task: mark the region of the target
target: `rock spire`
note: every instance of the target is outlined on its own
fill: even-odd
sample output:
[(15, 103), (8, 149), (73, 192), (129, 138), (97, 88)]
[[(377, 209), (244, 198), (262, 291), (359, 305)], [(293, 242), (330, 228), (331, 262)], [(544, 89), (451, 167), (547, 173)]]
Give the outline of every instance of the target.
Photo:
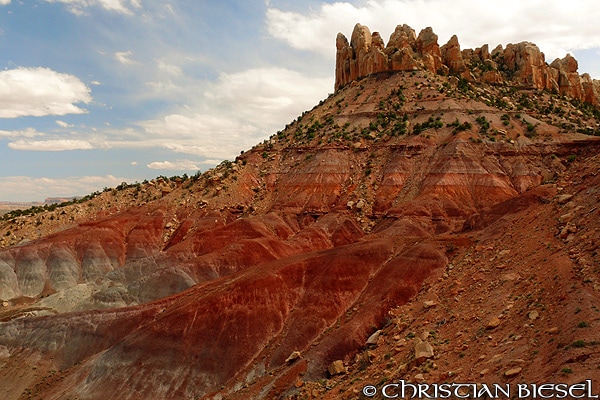
[(371, 33), (368, 27), (356, 23), (350, 41), (340, 32), (336, 39), (336, 73), (335, 86), (336, 90), (359, 78), (380, 72), (424, 70), (443, 75), (456, 75), (469, 81), (496, 84), (508, 84), (521, 87), (544, 89), (594, 105), (600, 104), (600, 81), (591, 78), (589, 74), (578, 75), (578, 62), (569, 54), (548, 64), (543, 53), (535, 44), (528, 42), (509, 44), (504, 48), (500, 45), (490, 52), (487, 43), (479, 48), (461, 50), (457, 35), (452, 36), (448, 42), (440, 47), (438, 43), (438, 37), (429, 26), (418, 34), (408, 25), (398, 25), (390, 37), (386, 46), (378, 31)]

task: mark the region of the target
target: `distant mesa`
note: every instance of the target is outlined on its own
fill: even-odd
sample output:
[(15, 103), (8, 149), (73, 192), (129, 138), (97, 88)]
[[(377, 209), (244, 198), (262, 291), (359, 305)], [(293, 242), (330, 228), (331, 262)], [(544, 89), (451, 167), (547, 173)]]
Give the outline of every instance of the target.
[(0, 201), (0, 215), (13, 211), (18, 210), (24, 210), (33, 207), (47, 206), (60, 204), (77, 200), (81, 198), (81, 196), (76, 196), (74, 197), (50, 197), (46, 198), (43, 202), (36, 201), (26, 202)]
[(452, 36), (446, 44), (440, 47), (438, 43), (438, 37), (430, 27), (423, 29), (417, 36), (414, 30), (406, 24), (397, 26), (386, 45), (378, 32), (371, 33), (368, 27), (357, 23), (353, 31), (350, 42), (342, 33), (338, 33), (336, 41), (336, 74), (335, 87), (336, 91), (351, 82), (363, 77), (382, 72), (423, 70), (442, 75), (453, 75), (471, 82), (479, 82), (491, 84), (506, 84), (517, 87), (543, 89), (591, 104), (596, 105), (600, 102), (600, 81), (593, 79), (586, 73), (578, 75), (578, 61), (570, 55), (555, 60), (550, 64), (546, 63), (544, 54), (535, 44), (528, 42), (509, 44), (504, 49), (500, 44), (490, 52), (487, 44), (475, 49), (461, 50), (457, 35)]
[(58, 204), (72, 201), (77, 200), (81, 198), (81, 196), (75, 196), (71, 197), (48, 197), (45, 199), (43, 204), (47, 205)]

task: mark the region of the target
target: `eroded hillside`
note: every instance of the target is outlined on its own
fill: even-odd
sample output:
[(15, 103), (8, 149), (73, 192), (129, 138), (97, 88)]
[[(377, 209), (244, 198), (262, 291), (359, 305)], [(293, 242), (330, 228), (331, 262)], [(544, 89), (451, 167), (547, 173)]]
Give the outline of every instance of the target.
[[(593, 326), (597, 323), (597, 199), (598, 139), (597, 108), (538, 89), (477, 83), (420, 70), (381, 73), (351, 82), (261, 144), (193, 179), (164, 179), (105, 192), (80, 203), (2, 222), (5, 247), (0, 253), (0, 296), (4, 301), (0, 334), (0, 393), (8, 399), (200, 398), (359, 397), (361, 385), (406, 377), (428, 381), (505, 379), (502, 374), (514, 364), (523, 380), (598, 378)], [(415, 338), (430, 342), (436, 355), (420, 365), (413, 363)], [(329, 380), (328, 366), (339, 359), (349, 370)], [(379, 339), (366, 350), (366, 338), (381, 328)], [(487, 328), (493, 317), (498, 317), (498, 326)], [(585, 346), (571, 345), (581, 339)]]

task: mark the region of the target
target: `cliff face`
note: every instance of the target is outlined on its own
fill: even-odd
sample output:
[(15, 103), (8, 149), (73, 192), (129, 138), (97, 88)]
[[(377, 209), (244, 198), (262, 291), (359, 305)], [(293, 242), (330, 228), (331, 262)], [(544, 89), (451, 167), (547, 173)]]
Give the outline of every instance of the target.
[(499, 46), (490, 53), (487, 44), (477, 49), (461, 49), (456, 34), (443, 46), (438, 46), (438, 37), (430, 27), (423, 29), (417, 36), (414, 30), (407, 25), (397, 26), (386, 45), (378, 32), (371, 33), (367, 27), (357, 23), (354, 29), (350, 44), (342, 33), (338, 34), (336, 41), (336, 73), (335, 90), (361, 77), (380, 72), (424, 70), (443, 75), (455, 75), (472, 82), (500, 84), (547, 90), (594, 105), (598, 104), (600, 97), (600, 81), (594, 80), (588, 74), (578, 75), (578, 62), (570, 55), (555, 60), (550, 64), (546, 63), (544, 55), (535, 44), (527, 42), (508, 44), (505, 49)]

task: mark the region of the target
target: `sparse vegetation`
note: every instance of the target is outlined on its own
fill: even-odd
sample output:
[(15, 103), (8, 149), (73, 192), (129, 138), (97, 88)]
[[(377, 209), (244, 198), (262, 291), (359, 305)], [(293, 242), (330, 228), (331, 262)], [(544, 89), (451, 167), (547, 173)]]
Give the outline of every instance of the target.
[(456, 135), (458, 133), (464, 131), (469, 130), (472, 128), (472, 124), (466, 121), (461, 124), (457, 118), (454, 122), (446, 125), (449, 127), (454, 127), (452, 134)]
[(428, 129), (432, 128), (437, 129), (442, 128), (444, 125), (440, 117), (438, 117), (434, 119), (433, 117), (428, 117), (430, 118), (426, 121), (422, 123), (416, 123), (413, 128), (413, 135), (417, 135)]
[(470, 86), (469, 81), (464, 78), (461, 77), (459, 80), (457, 87), (458, 90), (463, 93), (468, 93), (470, 89)]
[(482, 115), (476, 118), (476, 122), (480, 125), (480, 133), (487, 133), (490, 128), (490, 123), (486, 118), (486, 117)]

